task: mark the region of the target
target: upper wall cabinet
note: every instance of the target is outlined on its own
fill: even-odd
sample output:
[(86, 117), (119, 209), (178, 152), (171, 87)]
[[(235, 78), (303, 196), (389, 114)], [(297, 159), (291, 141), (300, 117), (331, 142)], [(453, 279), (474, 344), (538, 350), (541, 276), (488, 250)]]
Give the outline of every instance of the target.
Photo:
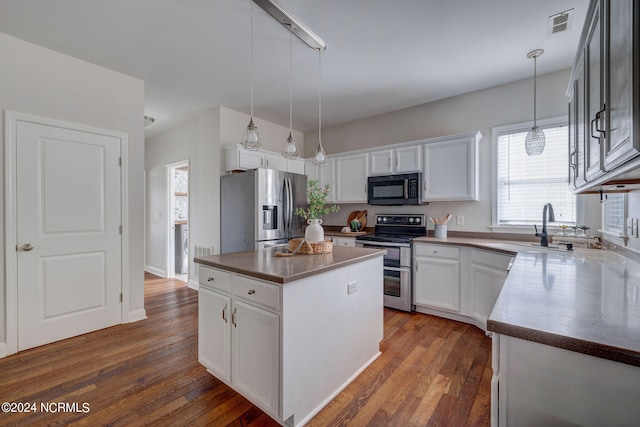
[(588, 191), (599, 185), (619, 179), (640, 179), (640, 158), (640, 71), (639, 59), (640, 45), (640, 3), (632, 0), (592, 0), (589, 9), (567, 94), (569, 98), (569, 179), (571, 188), (576, 192)]
[(413, 146), (409, 146), (377, 151), (372, 151), (369, 155), (369, 175), (384, 175), (400, 173), (418, 172), (422, 171), (422, 158), (421, 151), (422, 147), (418, 144)]
[(478, 145), (482, 136), (480, 132), (471, 134), (459, 135), (428, 140), (422, 147), (424, 155), (423, 188), (424, 194), (422, 198), (426, 201), (446, 201), (469, 200), (479, 200), (478, 179)]
[(367, 203), (367, 197), (368, 158), (368, 153), (356, 153), (358, 154), (342, 155), (334, 157), (335, 167), (336, 202), (341, 203)]
[(243, 170), (247, 170), (259, 168), (268, 168), (283, 171), (301, 174), (305, 173), (304, 159), (287, 160), (278, 153), (271, 152), (264, 150), (253, 151), (244, 149), (239, 145), (235, 145), (225, 148), (225, 171)]
[(305, 160), (305, 172), (308, 181), (313, 180), (318, 181), (320, 187), (324, 188), (325, 185), (330, 184), (330, 188), (327, 196), (326, 203), (333, 203), (337, 199), (335, 198), (336, 188), (334, 174), (334, 159), (329, 157), (327, 165), (321, 167), (314, 165), (312, 159)]

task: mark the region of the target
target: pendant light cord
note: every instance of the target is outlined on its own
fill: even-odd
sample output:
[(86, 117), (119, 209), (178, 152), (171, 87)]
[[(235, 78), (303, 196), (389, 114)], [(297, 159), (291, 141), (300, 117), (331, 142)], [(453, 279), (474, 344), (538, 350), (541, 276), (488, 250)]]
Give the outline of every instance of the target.
[(290, 31), (289, 38), (289, 49), (290, 71), (290, 86), (289, 91), (290, 111), (290, 132), (292, 135), (292, 89), (293, 81), (292, 60), (292, 34)]
[(319, 106), (318, 111), (319, 116), (318, 120), (319, 124), (318, 135), (318, 140), (320, 149), (322, 149), (321, 133), (322, 125), (321, 121), (322, 119), (322, 91), (321, 89), (322, 85), (321, 54), (321, 49), (318, 49), (318, 92)]
[(534, 127), (537, 126), (537, 117), (536, 113), (537, 109), (537, 102), (536, 95), (537, 91), (536, 89), (537, 69), (537, 56), (534, 56)]
[(253, 97), (254, 77), (254, 66), (253, 61), (254, 63), (253, 33), (253, 2), (251, 2), (250, 17), (250, 83), (251, 87), (250, 98), (250, 114), (253, 119), (253, 107), (254, 101)]

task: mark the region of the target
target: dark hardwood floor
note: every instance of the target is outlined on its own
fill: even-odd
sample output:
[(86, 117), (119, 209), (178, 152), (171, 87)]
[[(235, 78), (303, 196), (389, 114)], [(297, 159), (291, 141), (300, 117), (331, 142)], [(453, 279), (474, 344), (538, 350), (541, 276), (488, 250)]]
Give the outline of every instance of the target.
[[(197, 361), (197, 292), (186, 287), (186, 283), (146, 274), (145, 279), (145, 304), (148, 320), (117, 326), (24, 351), (0, 360), (0, 402), (36, 403), (36, 412), (0, 413), (0, 425), (84, 425), (135, 426), (139, 425), (196, 426), (275, 426), (279, 425), (249, 402), (206, 372)], [(383, 354), (310, 422), (309, 426), (426, 426), (488, 426), (490, 413), (491, 343), (482, 331), (472, 326), (427, 315), (403, 313), (385, 309), (385, 338), (381, 345)], [(47, 413), (42, 411), (41, 404), (67, 403), (69, 407)]]

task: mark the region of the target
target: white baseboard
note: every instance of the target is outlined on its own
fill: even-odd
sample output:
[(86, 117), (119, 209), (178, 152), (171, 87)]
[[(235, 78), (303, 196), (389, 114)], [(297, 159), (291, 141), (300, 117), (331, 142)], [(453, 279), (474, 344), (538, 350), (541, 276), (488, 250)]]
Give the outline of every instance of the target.
[(128, 315), (128, 323), (131, 323), (146, 319), (147, 318), (145, 309), (141, 307), (141, 309), (134, 310), (129, 312)]
[(3, 358), (7, 356), (7, 347), (6, 342), (1, 342), (0, 345), (0, 358)]
[(152, 266), (146, 265), (145, 267), (145, 271), (164, 278), (167, 277), (166, 271)]
[(198, 290), (199, 288), (199, 282), (196, 280), (189, 280), (188, 283), (188, 287), (194, 289), (194, 290)]

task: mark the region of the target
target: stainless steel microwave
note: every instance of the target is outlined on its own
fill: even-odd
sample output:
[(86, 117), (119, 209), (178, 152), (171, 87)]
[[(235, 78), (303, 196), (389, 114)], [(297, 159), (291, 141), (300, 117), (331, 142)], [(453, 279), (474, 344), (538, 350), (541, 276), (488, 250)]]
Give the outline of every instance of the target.
[(367, 189), (368, 195), (368, 204), (373, 205), (416, 205), (425, 204), (422, 200), (422, 173), (411, 173), (409, 174), (403, 174), (379, 176), (372, 176), (368, 177), (368, 185)]

